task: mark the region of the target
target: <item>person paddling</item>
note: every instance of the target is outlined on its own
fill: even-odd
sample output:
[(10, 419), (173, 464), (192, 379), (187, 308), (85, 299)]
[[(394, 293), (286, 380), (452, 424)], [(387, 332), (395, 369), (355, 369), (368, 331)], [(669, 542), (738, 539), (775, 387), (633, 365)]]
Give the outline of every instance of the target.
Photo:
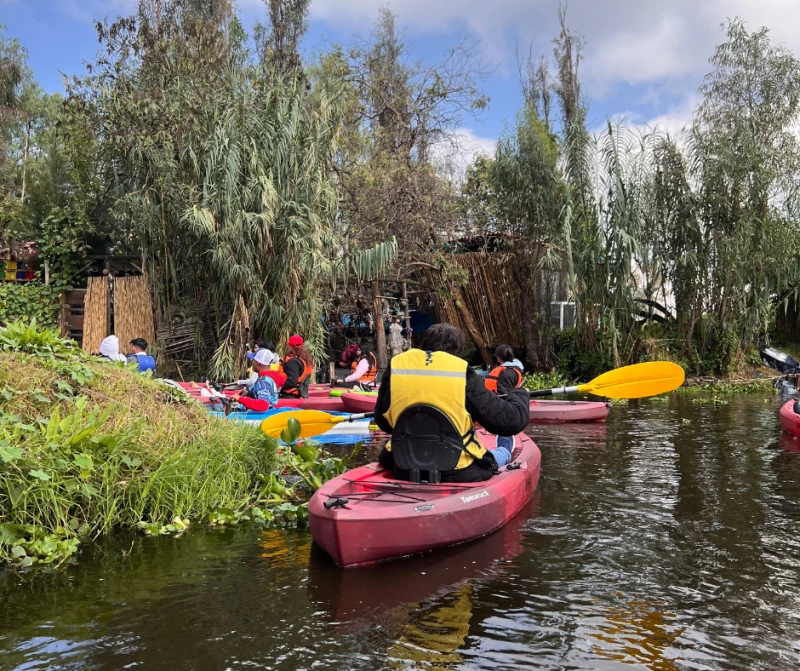
[(272, 359), (272, 353), (268, 350), (262, 348), (257, 351), (252, 360), (254, 372), (259, 376), (256, 382), (250, 386), (248, 390), (244, 390), (232, 397), (233, 400), (238, 402), (247, 409), (258, 412), (265, 412), (278, 403), (278, 387), (271, 375), (270, 367)]
[[(491, 451), (486, 451), (474, 436), (474, 423), (478, 422), (488, 432), (501, 435), (515, 435), (527, 427), (529, 416), (529, 396), (525, 391), (512, 389), (503, 399), (487, 389), (483, 380), (458, 356), (465, 347), (465, 336), (458, 328), (445, 324), (437, 324), (427, 330), (422, 340), (422, 349), (411, 349), (393, 358), (382, 379), (375, 407), (375, 421), (382, 431), (391, 434), (403, 412), (412, 406), (422, 404), (432, 406), (446, 415), (463, 438), (464, 448), (455, 469), (440, 472), (442, 482), (476, 482), (488, 480), (496, 470), (512, 461), (512, 453), (501, 446)], [(395, 468), (390, 444), (379, 454), (379, 462), (384, 468), (393, 470), (395, 478), (408, 479), (409, 473)]]
[(292, 335), (287, 342), (288, 348), (279, 372), (287, 378), (281, 389), (281, 396), (295, 398), (308, 398), (308, 389), (314, 370), (314, 360), (304, 346), (304, 339), (298, 335)]
[[(485, 384), (486, 388), (495, 393), (504, 395), (513, 390), (521, 387), (524, 381), (524, 366), (514, 355), (513, 349), (508, 345), (500, 345), (495, 350), (494, 359), (498, 365), (487, 374)], [(504, 436), (498, 435), (496, 441), (496, 448), (501, 448), (513, 454), (514, 444), (514, 435)]]

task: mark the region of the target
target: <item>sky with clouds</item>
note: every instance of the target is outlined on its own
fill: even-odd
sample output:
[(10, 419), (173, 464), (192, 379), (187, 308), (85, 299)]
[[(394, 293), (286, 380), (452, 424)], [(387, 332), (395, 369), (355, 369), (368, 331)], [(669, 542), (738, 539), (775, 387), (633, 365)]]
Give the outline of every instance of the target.
[[(763, 25), (770, 29), (773, 40), (800, 54), (800, 2), (796, 0), (672, 0), (666, 3), (647, 0), (569, 0), (567, 21), (586, 40), (585, 59), (581, 65), (583, 86), (590, 103), (589, 126), (600, 128), (607, 117), (624, 118), (638, 125), (656, 125), (674, 133), (686, 124), (698, 100), (697, 89), (708, 69), (708, 58), (722, 38), (721, 24), (730, 18), (741, 17), (752, 31)], [(482, 86), (492, 103), (479, 119), (465, 118), (461, 143), (469, 150), (490, 150), (508, 120), (514, 117), (520, 98), (515, 54), (532, 46), (534, 53), (552, 54), (552, 38), (556, 34), (558, 0), (312, 0), (309, 35), (303, 48), (309, 53), (327, 43), (351, 43), (354, 36), (367, 37), (380, 7), (387, 6), (397, 15), (409, 47), (418, 59), (433, 61), (468, 35), (480, 39), (481, 55), (493, 72)], [(19, 38), (29, 52), (29, 60), (39, 81), (50, 91), (62, 89), (60, 73), (81, 73), (83, 60), (92, 59), (98, 46), (92, 20), (132, 11), (136, 0), (0, 0), (0, 23), (7, 25), (7, 34)], [(264, 0), (237, 0), (245, 25), (265, 17)]]

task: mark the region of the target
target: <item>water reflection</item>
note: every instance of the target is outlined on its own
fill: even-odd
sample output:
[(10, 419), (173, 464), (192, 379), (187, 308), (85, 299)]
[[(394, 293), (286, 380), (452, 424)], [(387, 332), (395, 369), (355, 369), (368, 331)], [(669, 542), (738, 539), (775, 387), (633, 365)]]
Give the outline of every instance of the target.
[[(241, 669), (454, 669), (498, 671), (529, 669), (800, 669), (800, 443), (779, 430), (777, 400), (738, 398), (725, 405), (688, 398), (673, 400), (614, 407), (606, 425), (530, 427), (544, 455), (539, 499), (496, 534), (461, 547), (364, 569), (339, 570), (313, 548), (308, 533), (248, 527), (209, 532), (196, 525), (181, 538), (108, 537), (100, 546), (83, 548), (78, 565), (29, 581), (9, 573), (0, 574), (0, 669)], [(380, 445), (367, 446), (368, 457)]]

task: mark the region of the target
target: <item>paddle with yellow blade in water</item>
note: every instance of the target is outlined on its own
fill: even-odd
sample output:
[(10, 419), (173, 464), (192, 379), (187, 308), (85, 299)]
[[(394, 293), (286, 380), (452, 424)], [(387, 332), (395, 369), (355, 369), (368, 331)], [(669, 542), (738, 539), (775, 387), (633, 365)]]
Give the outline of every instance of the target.
[[(655, 396), (672, 391), (683, 383), (685, 376), (683, 369), (676, 364), (669, 362), (648, 362), (619, 368), (600, 375), (587, 384), (528, 392), (532, 398), (562, 394), (577, 393), (588, 393), (612, 399), (629, 399)], [(340, 416), (335, 416), (321, 411), (307, 410), (299, 410), (279, 413), (265, 419), (261, 425), (262, 431), (269, 436), (278, 438), (292, 418), (300, 422), (301, 431), (299, 437), (307, 438), (324, 433), (340, 422), (350, 422), (373, 417), (375, 413), (368, 413)]]

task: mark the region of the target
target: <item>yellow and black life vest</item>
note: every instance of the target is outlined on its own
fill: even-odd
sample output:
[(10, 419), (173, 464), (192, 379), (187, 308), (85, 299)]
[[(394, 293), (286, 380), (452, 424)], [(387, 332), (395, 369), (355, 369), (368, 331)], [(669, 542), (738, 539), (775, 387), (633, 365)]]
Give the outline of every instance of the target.
[[(375, 380), (377, 372), (377, 361), (374, 353), (370, 352), (369, 354), (371, 367), (358, 381), (367, 383)], [(355, 374), (360, 359), (351, 363), (351, 374)]]
[(303, 364), (303, 370), (298, 379), (297, 385), (295, 388), (284, 391), (284, 394), (300, 397), (307, 398), (307, 391), (304, 395), (302, 391), (307, 390), (310, 380), (311, 376), (314, 372), (314, 366), (308, 365), (302, 358), (292, 354), (288, 354), (280, 366), (279, 372), (285, 376), (284, 364), (292, 359), (297, 359)]
[(517, 376), (517, 380), (515, 384), (515, 388), (520, 388), (524, 381), (524, 377), (517, 367), (510, 367), (498, 366), (489, 372), (485, 381), (485, 388), (497, 394), (497, 385), (499, 378), (503, 371), (507, 370), (511, 370), (515, 372)]
[(476, 459), (481, 459), (487, 451), (475, 437), (473, 430), (474, 423), (466, 408), (466, 380), (467, 362), (444, 352), (427, 352), (417, 349), (411, 349), (391, 359), (391, 402), (389, 411), (384, 415), (393, 428), (404, 411), (412, 405), (423, 404), (432, 406), (443, 412), (451, 421), (458, 432), (463, 436), (465, 452), (461, 454), (455, 470), (467, 468)]

